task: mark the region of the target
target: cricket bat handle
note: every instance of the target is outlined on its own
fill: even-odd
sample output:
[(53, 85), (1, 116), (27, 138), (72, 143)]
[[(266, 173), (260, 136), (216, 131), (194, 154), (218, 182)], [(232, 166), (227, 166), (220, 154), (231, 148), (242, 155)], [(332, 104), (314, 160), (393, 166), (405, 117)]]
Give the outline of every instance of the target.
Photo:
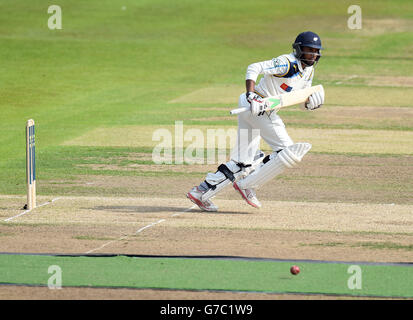
[(230, 111), (230, 114), (233, 115), (238, 114), (243, 112), (248, 111), (251, 109), (249, 108), (236, 108), (238, 109), (234, 109)]

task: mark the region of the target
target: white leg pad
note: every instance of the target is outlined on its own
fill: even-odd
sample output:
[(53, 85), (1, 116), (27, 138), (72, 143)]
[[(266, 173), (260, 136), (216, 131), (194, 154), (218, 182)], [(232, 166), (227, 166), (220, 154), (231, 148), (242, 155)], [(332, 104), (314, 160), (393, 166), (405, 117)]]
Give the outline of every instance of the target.
[(280, 174), (287, 168), (291, 168), (297, 165), (301, 161), (303, 157), (311, 148), (311, 144), (307, 143), (297, 143), (284, 149), (276, 155), (276, 153), (272, 154), (270, 160), (261, 166), (261, 167), (245, 178), (240, 180), (237, 184), (242, 189), (257, 188), (272, 179), (276, 176)]
[[(205, 181), (214, 186), (214, 189), (211, 188), (202, 195), (201, 200), (205, 201), (214, 196), (232, 182), (231, 180), (226, 177), (224, 173), (218, 170), (217, 172), (213, 173), (208, 173), (206, 177)], [(239, 173), (241, 172), (241, 168), (233, 161), (228, 161), (225, 165), (228, 169), (233, 174), (235, 179), (237, 178)]]
[[(214, 196), (228, 185), (233, 182), (225, 176), (222, 172), (218, 171), (215, 173), (208, 173), (206, 179), (207, 182), (216, 187), (213, 189), (211, 188), (202, 195), (201, 200), (205, 201)], [(247, 175), (259, 165), (265, 156), (263, 152), (259, 151), (256, 155), (250, 167), (246, 167), (240, 168), (235, 162), (231, 160), (225, 164), (228, 169), (233, 173), (235, 181), (242, 177)]]
[(211, 188), (202, 195), (201, 198), (202, 201), (205, 201), (214, 196), (228, 185), (233, 182), (230, 181), (232, 180), (226, 179), (225, 180), (216, 185), (215, 184), (215, 189), (213, 189)]

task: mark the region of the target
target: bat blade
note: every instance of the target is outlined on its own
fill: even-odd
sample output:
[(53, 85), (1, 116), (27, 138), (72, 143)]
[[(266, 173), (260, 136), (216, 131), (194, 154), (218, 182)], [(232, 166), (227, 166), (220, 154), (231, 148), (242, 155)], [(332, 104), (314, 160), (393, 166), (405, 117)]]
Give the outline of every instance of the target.
[(307, 100), (309, 96), (315, 92), (319, 92), (323, 90), (323, 86), (321, 85), (318, 85), (299, 90), (286, 93), (280, 95), (282, 101), (281, 103), (282, 107), (285, 107), (295, 105), (302, 103), (303, 103)]
[[(275, 96), (268, 97), (263, 100), (266, 105), (266, 111), (274, 110), (278, 110), (284, 107), (295, 105), (303, 103), (307, 100), (310, 95), (316, 92), (324, 90), (322, 85), (318, 85), (307, 88), (298, 90), (285, 93)], [(239, 108), (231, 110), (230, 114), (232, 115), (241, 113), (250, 110), (249, 108)]]

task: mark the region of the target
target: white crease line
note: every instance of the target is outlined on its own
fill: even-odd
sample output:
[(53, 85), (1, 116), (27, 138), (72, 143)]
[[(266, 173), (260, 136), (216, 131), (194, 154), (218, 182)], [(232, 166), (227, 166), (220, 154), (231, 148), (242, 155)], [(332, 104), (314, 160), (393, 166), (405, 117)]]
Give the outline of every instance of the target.
[(6, 222), (21, 216), (27, 213), (32, 211), (37, 208), (50, 204), (62, 198), (56, 198), (43, 204), (39, 205), (32, 209), (27, 210), (15, 216), (5, 219), (4, 221), (6, 221)]
[[(101, 249), (108, 245), (117, 241), (120, 241), (128, 238), (130, 236), (124, 236), (120, 238), (115, 240), (110, 241), (95, 249), (90, 250), (85, 253), (88, 254)], [(146, 226), (141, 228), (135, 232), (135, 235), (141, 232), (146, 229), (151, 227), (155, 225), (163, 222), (167, 220), (166, 219), (162, 219), (158, 221), (150, 224)], [(182, 214), (181, 213), (187, 212), (191, 210), (197, 206), (195, 205), (194, 205), (191, 207), (186, 209), (180, 213), (174, 214), (173, 213), (172, 217)]]
[(193, 207), (188, 208), (183, 211), (179, 213), (173, 214), (172, 217), (174, 217), (182, 214), (183, 213), (187, 212), (197, 207), (196, 206), (196, 205), (191, 206)]
[[(126, 239), (131, 236), (124, 236), (120, 238), (115, 240), (110, 241), (95, 249), (90, 250), (85, 253), (88, 254), (101, 249), (108, 245), (117, 241), (120, 241)], [(146, 229), (151, 227), (162, 222), (167, 221), (164, 219), (162, 219), (158, 221), (150, 224), (144, 227), (143, 227), (136, 231), (135, 235), (141, 232)]]
[(167, 221), (164, 219), (163, 219), (159, 220), (159, 221), (146, 226), (138, 230), (135, 234), (137, 234), (146, 229), (162, 222)]
[(123, 240), (127, 238), (128, 238), (128, 236), (124, 236), (118, 239), (114, 240), (113, 240), (104, 244), (101, 246), (95, 249), (93, 249), (89, 251), (86, 252), (86, 254), (88, 254), (101, 249), (110, 244), (114, 242)]

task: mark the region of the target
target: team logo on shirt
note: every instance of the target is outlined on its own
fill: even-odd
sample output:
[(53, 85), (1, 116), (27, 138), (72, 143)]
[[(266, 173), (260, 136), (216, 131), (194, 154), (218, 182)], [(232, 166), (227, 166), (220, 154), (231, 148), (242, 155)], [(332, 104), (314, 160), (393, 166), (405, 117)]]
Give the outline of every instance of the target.
[(287, 92), (290, 92), (293, 88), (284, 83), (279, 87), (282, 89)]

